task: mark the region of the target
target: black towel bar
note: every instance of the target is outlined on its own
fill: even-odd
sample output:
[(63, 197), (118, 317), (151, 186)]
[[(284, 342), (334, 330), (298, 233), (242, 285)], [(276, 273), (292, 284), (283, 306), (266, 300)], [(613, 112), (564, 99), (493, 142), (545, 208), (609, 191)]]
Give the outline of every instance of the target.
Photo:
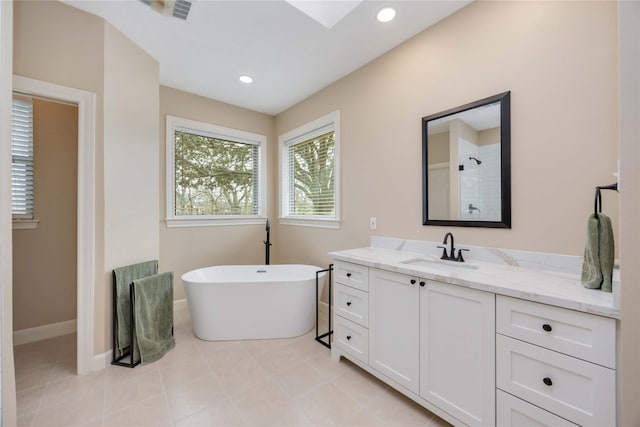
[(594, 215), (596, 215), (601, 212), (602, 212), (602, 201), (601, 190), (613, 190), (618, 191), (618, 183), (608, 185), (604, 186), (596, 186), (595, 194), (594, 209)]

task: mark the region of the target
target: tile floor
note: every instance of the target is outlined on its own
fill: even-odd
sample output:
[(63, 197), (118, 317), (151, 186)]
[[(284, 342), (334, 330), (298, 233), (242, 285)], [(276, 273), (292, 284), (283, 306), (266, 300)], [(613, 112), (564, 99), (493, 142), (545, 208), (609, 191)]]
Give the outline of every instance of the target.
[(448, 424), (344, 359), (337, 363), (331, 362), (330, 351), (314, 340), (315, 332), (294, 339), (220, 342), (201, 341), (193, 336), (188, 309), (174, 312), (176, 347), (158, 362), (132, 369), (109, 365), (105, 370), (84, 376), (75, 376), (75, 334), (14, 347), (16, 375), (18, 426), (285, 426), (421, 426), (440, 427)]

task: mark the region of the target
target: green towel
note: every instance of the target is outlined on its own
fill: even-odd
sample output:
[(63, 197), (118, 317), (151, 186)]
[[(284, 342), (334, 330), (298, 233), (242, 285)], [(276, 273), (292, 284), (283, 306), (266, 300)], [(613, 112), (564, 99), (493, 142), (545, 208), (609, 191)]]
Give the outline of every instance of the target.
[(151, 363), (161, 358), (170, 350), (175, 347), (175, 341), (172, 334), (173, 320), (173, 272), (168, 272), (149, 277), (134, 280), (132, 286), (134, 294), (135, 338), (138, 349), (134, 344), (134, 357), (139, 352), (142, 364)]
[(614, 242), (612, 225), (609, 217), (601, 213), (590, 215), (588, 220), (587, 229), (587, 238), (583, 260), (582, 275), (581, 279), (584, 286), (591, 289), (600, 289), (606, 292), (612, 292), (612, 278), (614, 259)]
[[(127, 353), (130, 345), (131, 322), (130, 305), (130, 285), (134, 280), (157, 274), (158, 270), (158, 260), (153, 260), (118, 268), (113, 270), (115, 290), (116, 308), (116, 319), (117, 333), (115, 334), (116, 348), (118, 356), (122, 356)], [(131, 358), (132, 364), (134, 359)]]

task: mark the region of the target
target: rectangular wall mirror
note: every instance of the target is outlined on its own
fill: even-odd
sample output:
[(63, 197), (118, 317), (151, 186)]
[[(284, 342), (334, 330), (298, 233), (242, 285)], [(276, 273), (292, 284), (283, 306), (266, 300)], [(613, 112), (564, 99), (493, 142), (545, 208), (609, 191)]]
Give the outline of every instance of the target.
[(423, 142), (423, 225), (511, 228), (510, 165), (510, 91), (422, 118)]

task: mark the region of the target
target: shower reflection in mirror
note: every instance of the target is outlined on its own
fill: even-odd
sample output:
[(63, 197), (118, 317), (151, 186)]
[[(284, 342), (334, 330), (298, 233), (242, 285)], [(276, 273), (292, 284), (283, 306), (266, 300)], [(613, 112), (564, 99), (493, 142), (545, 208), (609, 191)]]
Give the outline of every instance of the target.
[(508, 110), (509, 92), (424, 118), (423, 123), (424, 177), (425, 181), (424, 202), (424, 225), (454, 225), (500, 227), (510, 227), (509, 135)]

